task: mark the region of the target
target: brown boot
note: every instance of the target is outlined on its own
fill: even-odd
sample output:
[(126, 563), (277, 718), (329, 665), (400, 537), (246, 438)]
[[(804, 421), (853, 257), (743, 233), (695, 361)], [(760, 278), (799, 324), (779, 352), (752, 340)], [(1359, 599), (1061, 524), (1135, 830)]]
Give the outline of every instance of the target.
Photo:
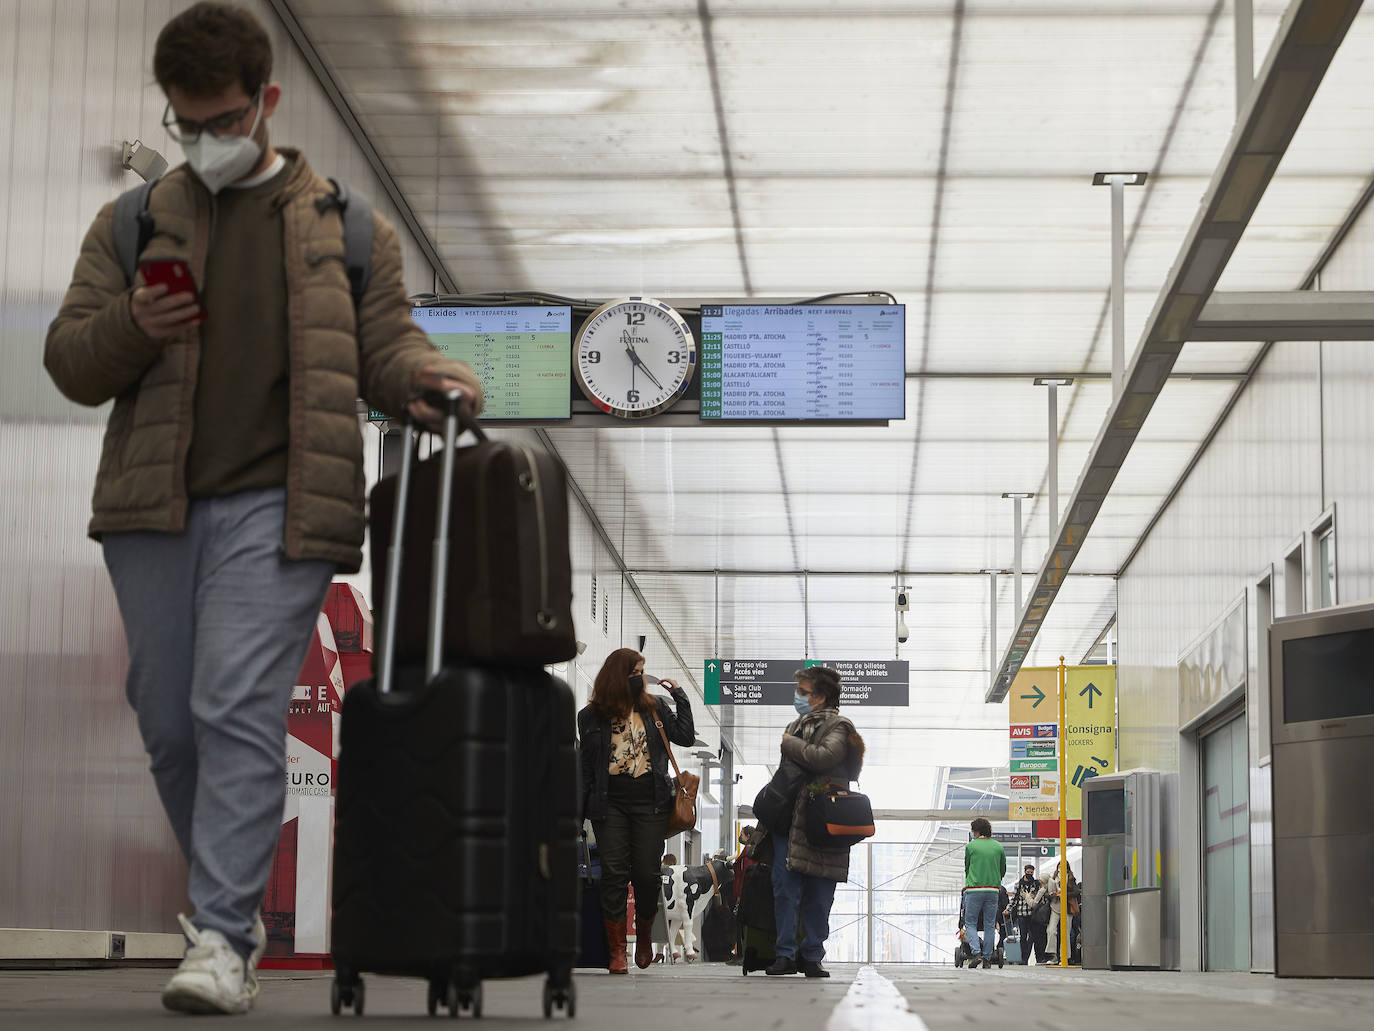
[(643, 917), (637, 914), (635, 923), (636, 935), (635, 962), (640, 969), (647, 969), (654, 960), (652, 935), (654, 916)]
[(610, 974), (628, 974), (627, 947), (627, 931), (626, 920), (623, 916), (619, 921), (605, 919), (604, 923), (609, 949), (609, 958), (608, 969)]

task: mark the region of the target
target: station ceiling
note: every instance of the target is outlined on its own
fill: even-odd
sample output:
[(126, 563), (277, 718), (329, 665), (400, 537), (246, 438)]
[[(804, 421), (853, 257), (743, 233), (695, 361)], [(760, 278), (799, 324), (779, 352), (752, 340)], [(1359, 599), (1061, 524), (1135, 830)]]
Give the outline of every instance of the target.
[[(1109, 190), (1091, 186), (1095, 171), (1148, 171), (1147, 185), (1126, 190), (1126, 335), (1128, 359), (1236, 120), (1235, 49), (1230, 0), (566, 0), (288, 0), (290, 8), (461, 292), (537, 290), (579, 297), (801, 297), (843, 290), (890, 290), (907, 307), (907, 418), (883, 428), (676, 428), (550, 429), (551, 438), (692, 671), (708, 656), (875, 658), (895, 656), (891, 584), (911, 586), (912, 707), (864, 712), (874, 761), (980, 766), (1005, 754), (1004, 707), (988, 705), (989, 569), (1010, 570), (1013, 560), (1012, 492), (1025, 492), (1023, 569), (1033, 574), (1047, 549), (1047, 393), (1035, 376), (1072, 376), (1058, 396), (1059, 503), (1065, 505), (1111, 401)], [(1127, 461), (1026, 664), (1081, 660), (1114, 615), (1116, 576), (1252, 367), (1261, 343), (1188, 343)], [(1361, 195), (1374, 161), (1374, 13), (1359, 14), (1218, 289), (1293, 290)], [(746, 762), (772, 762), (780, 713), (740, 713), (734, 735)], [(1257, 69), (1286, 8), (1281, 0), (1254, 0)], [(998, 624), (1004, 639), (1015, 609), (1011, 575), (998, 577)]]

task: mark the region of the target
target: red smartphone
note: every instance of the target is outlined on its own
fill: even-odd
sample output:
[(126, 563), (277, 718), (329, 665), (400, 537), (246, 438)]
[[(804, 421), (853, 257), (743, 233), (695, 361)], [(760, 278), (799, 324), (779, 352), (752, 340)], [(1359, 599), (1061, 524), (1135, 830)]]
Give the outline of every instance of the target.
[(207, 315), (188, 266), (185, 262), (179, 259), (142, 260), (139, 267), (143, 274), (146, 286), (164, 284), (168, 286), (168, 295), (180, 293), (189, 293), (200, 308), (199, 314), (188, 321), (195, 323), (203, 322)]

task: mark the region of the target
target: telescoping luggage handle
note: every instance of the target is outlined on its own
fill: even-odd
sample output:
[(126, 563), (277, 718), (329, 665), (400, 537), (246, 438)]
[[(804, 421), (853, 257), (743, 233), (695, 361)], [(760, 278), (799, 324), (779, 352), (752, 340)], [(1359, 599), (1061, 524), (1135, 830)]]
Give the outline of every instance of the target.
[[(447, 597), (447, 574), (456, 446), (460, 430), (470, 430), (482, 441), (485, 435), (467, 409), (462, 392), (454, 390), (442, 393), (426, 393), (423, 400), (444, 412), (443, 445), (432, 557), (429, 615), (426, 642), (426, 682), (434, 677), (441, 668), (442, 631)], [(403, 428), (404, 438), (394, 506), (393, 523), (387, 553), (381, 639), (378, 658), (378, 691), (382, 694), (390, 693), (394, 684), (394, 658), (405, 518), (409, 504), (417, 438), (414, 418), (407, 412)]]

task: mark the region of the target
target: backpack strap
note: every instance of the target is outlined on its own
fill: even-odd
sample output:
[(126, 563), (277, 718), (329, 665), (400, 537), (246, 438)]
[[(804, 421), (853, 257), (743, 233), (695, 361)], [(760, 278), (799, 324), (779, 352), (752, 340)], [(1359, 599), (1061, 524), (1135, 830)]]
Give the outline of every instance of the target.
[(149, 198), (154, 182), (149, 181), (124, 192), (116, 199), (113, 216), (113, 235), (116, 254), (128, 286), (133, 285), (137, 271), (138, 259), (153, 234), (154, 222), (148, 210)]
[(334, 188), (334, 192), (316, 200), (316, 208), (322, 214), (331, 208), (337, 208), (340, 212), (344, 229), (345, 263), (355, 309), (359, 307), (370, 281), (370, 263), (374, 230), (372, 207), (366, 197), (349, 190), (345, 184), (331, 178), (329, 181)]

